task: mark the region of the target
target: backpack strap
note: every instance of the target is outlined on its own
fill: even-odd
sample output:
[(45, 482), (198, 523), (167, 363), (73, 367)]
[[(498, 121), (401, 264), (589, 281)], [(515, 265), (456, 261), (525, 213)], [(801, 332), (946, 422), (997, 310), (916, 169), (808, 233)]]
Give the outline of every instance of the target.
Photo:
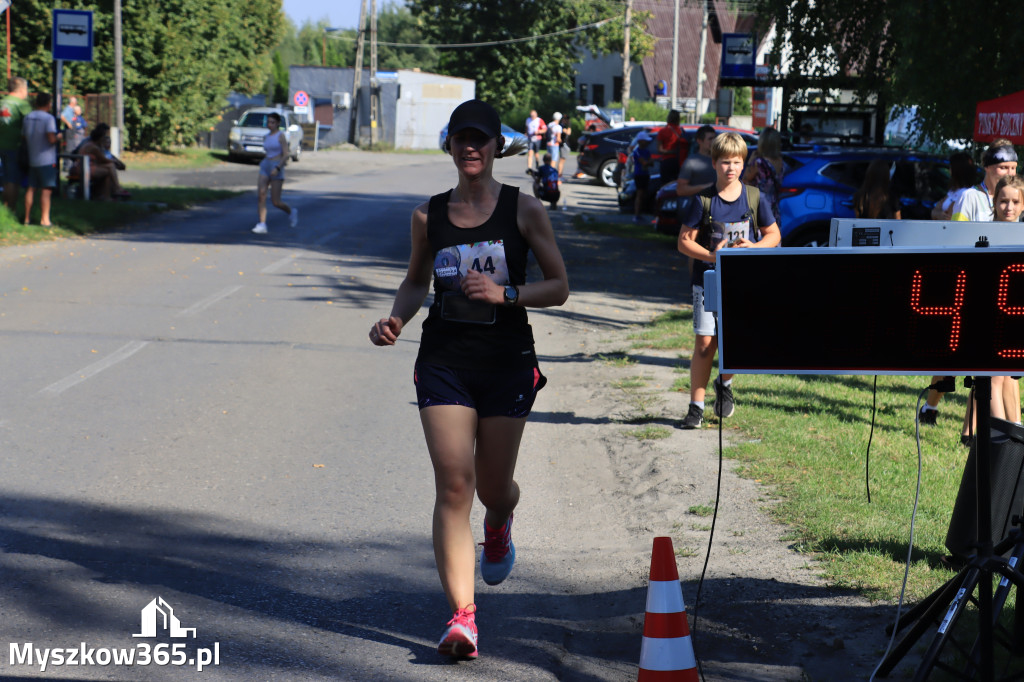
[(711, 208), (712, 198), (717, 195), (717, 187), (713, 184), (699, 193), (697, 197), (701, 203), (702, 213), (698, 228), (697, 243), (710, 250), (712, 221)]
[(751, 228), (751, 236), (756, 238), (755, 241), (760, 238), (759, 231), (760, 226), (758, 216), (759, 211), (760, 191), (758, 187), (753, 185), (745, 185), (748, 207), (750, 212)]

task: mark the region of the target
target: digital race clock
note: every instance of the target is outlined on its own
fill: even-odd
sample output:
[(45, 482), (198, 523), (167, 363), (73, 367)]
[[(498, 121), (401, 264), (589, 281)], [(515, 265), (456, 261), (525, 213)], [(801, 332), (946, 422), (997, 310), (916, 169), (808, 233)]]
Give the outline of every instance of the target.
[(944, 249), (891, 248), (887, 249), (723, 249), (717, 252), (716, 274), (706, 273), (706, 306), (718, 310), (719, 364), (723, 373), (872, 374), (929, 375), (1024, 375), (1024, 249), (1017, 247)]

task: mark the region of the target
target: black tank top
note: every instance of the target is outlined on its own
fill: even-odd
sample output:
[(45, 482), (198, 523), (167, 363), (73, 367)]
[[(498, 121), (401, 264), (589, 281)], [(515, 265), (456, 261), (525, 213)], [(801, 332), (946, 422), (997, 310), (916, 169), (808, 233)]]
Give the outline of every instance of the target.
[(432, 197), (428, 203), (427, 236), (434, 254), (434, 299), (423, 327), (418, 360), (452, 367), (476, 369), (521, 369), (537, 366), (533, 337), (526, 310), (522, 307), (494, 306), (494, 324), (481, 324), (443, 319), (440, 311), (444, 295), (462, 297), (460, 286), (462, 278), (470, 268), (485, 273), (500, 285), (525, 283), (529, 246), (518, 229), (517, 216), (519, 188), (502, 184), (494, 212), (483, 224), (470, 228), (458, 228), (448, 219), (448, 205), (452, 190)]

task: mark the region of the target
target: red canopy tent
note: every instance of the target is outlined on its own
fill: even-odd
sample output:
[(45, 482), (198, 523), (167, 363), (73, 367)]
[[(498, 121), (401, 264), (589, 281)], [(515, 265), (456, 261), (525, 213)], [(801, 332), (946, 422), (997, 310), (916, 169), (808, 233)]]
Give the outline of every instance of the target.
[(990, 100), (982, 101), (977, 104), (976, 111), (975, 127), (973, 139), (977, 142), (990, 142), (997, 138), (1006, 138), (1016, 145), (1024, 145), (1024, 90), (1010, 95)]

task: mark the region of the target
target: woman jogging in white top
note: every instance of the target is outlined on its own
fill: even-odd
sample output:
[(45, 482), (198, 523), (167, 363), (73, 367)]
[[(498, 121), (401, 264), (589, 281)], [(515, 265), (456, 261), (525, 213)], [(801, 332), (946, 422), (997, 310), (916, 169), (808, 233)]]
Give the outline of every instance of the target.
[(266, 204), (267, 190), (269, 185), (273, 205), (289, 214), (290, 226), (294, 228), (298, 223), (298, 211), (280, 201), (284, 178), (284, 169), (288, 160), (288, 140), (280, 129), (281, 117), (278, 113), (270, 113), (267, 118), (268, 131), (264, 139), (265, 158), (260, 161), (258, 183), (258, 222), (252, 231), (258, 234), (266, 234), (268, 231), (266, 223)]

